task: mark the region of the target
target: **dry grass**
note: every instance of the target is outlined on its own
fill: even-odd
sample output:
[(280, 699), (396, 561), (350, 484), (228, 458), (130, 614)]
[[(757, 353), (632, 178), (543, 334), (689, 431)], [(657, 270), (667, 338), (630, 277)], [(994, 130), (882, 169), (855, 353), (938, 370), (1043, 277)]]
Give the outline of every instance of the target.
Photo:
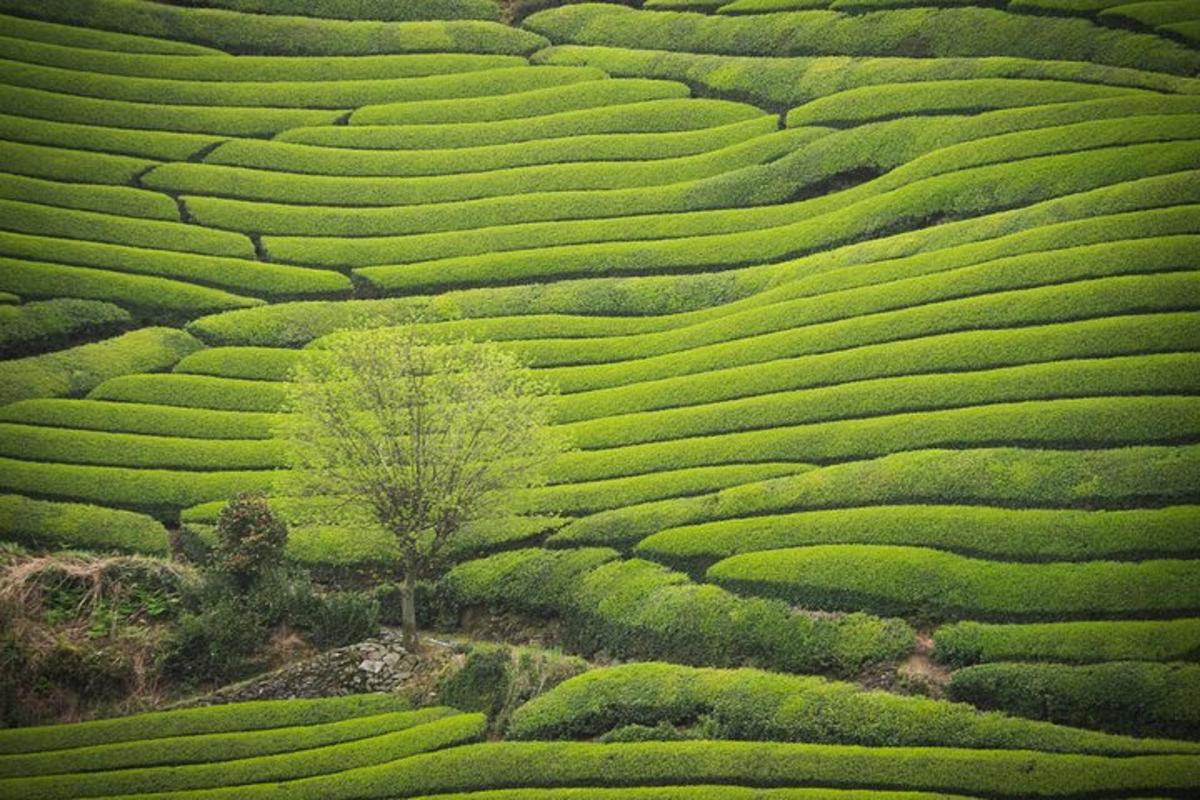
[(10, 724), (77, 720), (101, 713), (133, 711), (155, 706), (164, 696), (158, 663), (168, 634), (149, 604), (177, 594), (178, 587), (191, 577), (191, 569), (165, 561), (137, 556), (91, 556), (83, 554), (29, 555), (18, 551), (0, 554), (0, 656), (4, 675), (0, 677), (0, 715)]

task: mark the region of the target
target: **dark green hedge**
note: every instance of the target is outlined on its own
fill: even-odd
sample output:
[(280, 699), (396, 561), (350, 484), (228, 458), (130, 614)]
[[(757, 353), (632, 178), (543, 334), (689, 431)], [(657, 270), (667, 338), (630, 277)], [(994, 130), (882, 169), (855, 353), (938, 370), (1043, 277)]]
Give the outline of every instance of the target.
[[(372, 768), (347, 772), (289, 787), (287, 796), (293, 800), (414, 797), (447, 792), (524, 787), (534, 791), (557, 787), (733, 784), (762, 787), (813, 786), (887, 786), (894, 789), (961, 792), (980, 796), (1021, 798), (1063, 796), (1180, 794), (1200, 783), (1200, 758), (1188, 754), (1116, 757), (942, 748), (867, 748), (855, 746), (707, 741), (602, 744), (570, 742), (499, 742), (452, 748)], [(206, 795), (214, 800), (280, 797), (276, 786), (262, 785)]]
[(471, 52), (527, 55), (545, 45), (545, 40), (536, 34), (488, 21), (463, 20), (402, 22), (350, 21), (250, 14), (220, 9), (179, 8), (164, 4), (147, 4), (141, 0), (61, 0), (55, 3), (31, 5), (23, 0), (0, 0), (0, 10), (41, 19), (131, 34), (181, 40), (214, 46), (231, 53), (286, 55), (360, 55), (378, 53), (431, 52)]
[[(888, 57), (794, 57), (785, 59), (753, 56), (736, 56), (598, 46), (560, 45), (541, 50), (533, 56), (535, 63), (595, 66), (615, 76), (635, 76), (686, 81), (707, 96), (735, 97), (769, 108), (783, 110), (815, 98), (858, 87), (887, 83), (914, 83), (936, 80), (1003, 78), (1070, 81), (1172, 92), (1188, 92), (1191, 80), (1158, 72), (1107, 66), (1095, 63), (1003, 57), (976, 58), (956, 57), (928, 59)], [(1190, 99), (1176, 95), (1168, 99), (1189, 104)]]
[(243, 786), (247, 784), (276, 784), (283, 781), (319, 776), (403, 760), (406, 756), (479, 739), (485, 730), (486, 718), (480, 714), (453, 714), (395, 731), (352, 741), (275, 754), (178, 766), (164, 766), (0, 779), (0, 792), (15, 794), (28, 800), (66, 800), (70, 798), (161, 792), (177, 793), (185, 790)]
[(948, 688), (949, 696), (984, 708), (993, 708), (1028, 717), (1066, 724), (1100, 728), (1143, 736), (1171, 736), (1193, 739), (1200, 738), (1200, 665), (1127, 661), (1078, 666), (1060, 664), (996, 663), (967, 667), (953, 673)]
[(301, 725), (271, 727), (266, 729), (167, 736), (73, 748), (66, 754), (58, 750), (0, 757), (0, 776), (5, 778), (25, 776), (48, 775), (220, 762), (305, 750), (361, 740), (396, 732), (441, 719), (455, 713), (452, 708), (434, 707), (411, 711), (393, 711)]
[(999, 10), (978, 8), (889, 10), (852, 16), (831, 11), (786, 12), (767, 16), (712, 16), (631, 10), (620, 6), (588, 4), (552, 9), (526, 18), (524, 26), (558, 44), (565, 43), (750, 56), (877, 55), (923, 58), (1004, 56), (1085, 62), (1158, 71), (1190, 76), (1200, 71), (1200, 55), (1181, 44), (1150, 35), (1098, 28), (1087, 20), (1009, 14)]
[(796, 476), (731, 488), (712, 495), (656, 502), (586, 517), (563, 528), (550, 541), (564, 545), (629, 546), (654, 533), (683, 525), (808, 510), (863, 507), (891, 503), (929, 503), (1056, 508), (1115, 508), (1192, 503), (1195, 482), (1200, 470), (1200, 448), (1163, 446), (1068, 451), (1004, 448), (908, 451), (878, 458), (827, 467)]
[[(1200, 153), (1200, 141), (1178, 141), (1117, 146), (1064, 154), (1038, 155), (1013, 161), (958, 168), (956, 164), (988, 152), (965, 145), (935, 153), (875, 181), (801, 204), (713, 213), (717, 218), (729, 216), (738, 224), (728, 233), (723, 226), (714, 233), (630, 242), (619, 241), (544, 247), (391, 266), (366, 267), (354, 271), (387, 292), (416, 291), (553, 279), (721, 270), (744, 266), (749, 258), (763, 264), (926, 226), (931, 218), (977, 216), (1117, 183), (1188, 168)], [(782, 160), (763, 167), (783, 174)], [(617, 206), (607, 213), (618, 216), (633, 212)], [(796, 220), (800, 208), (810, 209), (811, 216)], [(578, 215), (564, 210), (557, 218), (570, 219)], [(525, 202), (550, 199), (531, 194)]]
[(51, 353), (0, 362), (0, 405), (27, 398), (81, 395), (111, 377), (123, 374), (167, 369), (184, 356), (202, 347), (198, 340), (182, 331), (168, 328), (145, 328), (110, 339)]
[[(132, 512), (87, 505), (41, 501), (15, 495), (0, 495), (0, 538), (18, 541), (28, 546), (140, 553), (151, 555), (165, 555), (168, 550), (167, 533), (160, 523), (150, 517)], [(6, 766), (0, 758), (0, 775)]]
[(81, 340), (112, 335), (132, 325), (132, 319), (128, 312), (116, 305), (96, 301), (61, 298), (52, 300), (0, 305), (0, 357), (28, 355), (68, 346)]
[(206, 6), (244, 12), (352, 20), (377, 20), (400, 21), (450, 19), (473, 19), (494, 20), (499, 18), (499, 10), (495, 0), (420, 0), (416, 2), (398, 2), (391, 0), (298, 0), (168, 0), (171, 4), (185, 6)]
[(0, 730), (0, 754), (32, 753), (190, 735), (238, 732), (295, 726), (317, 725), (346, 719), (407, 710), (409, 703), (400, 697), (382, 694), (361, 694), (342, 697), (277, 701), (254, 701), (141, 714), (79, 723)]
[[(527, 65), (527, 60), (520, 56), (467, 53), (443, 53), (361, 56), (241, 56), (233, 63), (228, 55), (196, 54), (181, 57), (67, 46), (11, 37), (0, 42), (0, 56), (9, 60), (97, 73), (180, 80), (235, 82), (328, 81), (371, 80), (419, 77)], [(235, 63), (237, 70), (227, 69)]]
[(938, 80), (909, 83), (886, 83), (855, 88), (814, 99), (788, 112), (787, 126), (820, 125), (844, 126), (908, 115), (970, 114), (993, 109), (1016, 108), (1063, 103), (1074, 103), (1129, 95), (1138, 92), (1126, 87), (1115, 87), (1066, 81), (1011, 79)]
[[(1154, 394), (1181, 396), (1200, 393), (1200, 354), (1162, 354), (1065, 361), (946, 374), (942, 373), (845, 383), (834, 386), (774, 393), (724, 401), (625, 414), (617, 417), (600, 416), (566, 425), (561, 428), (577, 447), (590, 450), (699, 436), (883, 416), (893, 414), (1052, 398)], [(687, 395), (677, 398), (681, 404), (696, 402)]]
[(776, 131), (707, 152), (689, 156), (641, 161), (592, 161), (501, 169), (486, 172), (406, 177), (349, 177), (287, 173), (202, 163), (175, 163), (158, 166), (142, 177), (144, 186), (183, 195), (207, 194), (282, 204), (368, 206), (425, 205), (539, 193), (548, 198), (558, 192), (625, 189), (698, 180), (778, 158), (790, 150), (796, 142), (812, 135), (806, 131)]
[(969, 558), (927, 548), (874, 545), (817, 545), (732, 556), (710, 567), (705, 575), (715, 582), (736, 591), (780, 598), (804, 607), (832, 610), (866, 610), (874, 613), (1001, 620), (1095, 618), (1183, 614), (1200, 612), (1200, 560), (1148, 560), (1135, 563), (1102, 561), (1040, 564), (996, 562)]
[[(357, 176), (422, 176), (508, 169), (549, 164), (589, 161), (633, 161), (690, 156), (726, 147), (775, 130), (777, 121), (766, 115), (758, 118), (711, 128), (677, 132), (586, 135), (519, 143), (450, 149), (407, 151), (389, 151), (326, 147), (274, 141), (241, 140), (225, 143), (204, 158), (209, 163), (310, 174)], [(356, 244), (353, 239), (339, 238), (344, 246)], [(288, 261), (307, 260), (312, 257), (285, 257)]]
[[(722, 109), (732, 119), (759, 115), (763, 112), (743, 104), (698, 100), (681, 105), (678, 100), (690, 97), (687, 85), (672, 81), (633, 78), (571, 83), (498, 96), (378, 104), (358, 109), (351, 114), (348, 126), (299, 129), (282, 134), (280, 140), (384, 150), (390, 146), (407, 149), (455, 148), (472, 145), (512, 143), (575, 133), (632, 132), (644, 126), (651, 130), (702, 127), (705, 116)], [(699, 122), (688, 125), (681, 114), (669, 112), (676, 108), (690, 108), (701, 114)], [(622, 113), (633, 116), (622, 124), (618, 116)], [(416, 126), (434, 124), (448, 127), (422, 128)], [(660, 113), (652, 116), (646, 112), (652, 108)], [(518, 119), (526, 128), (517, 126)], [(674, 99), (676, 103), (661, 102)], [(652, 107), (644, 104), (658, 102)]]
[(106, 31), (93, 28), (48, 22), (12, 16), (4, 16), (3, 20), (6, 36), (68, 47), (113, 51), (120, 53), (141, 54), (166, 54), (196, 56), (219, 55), (219, 51), (198, 45)]
[(1198, 551), (1194, 532), (1200, 523), (1200, 505), (1176, 506), (1166, 508), (1095, 511), (1064, 509), (1012, 509), (964, 505), (884, 505), (735, 519), (665, 529), (638, 542), (637, 552), (652, 559), (688, 566), (744, 553), (818, 544), (878, 544), (927, 546), (973, 556), (1040, 561), (1091, 560), (1103, 558), (1138, 558), (1148, 556), (1192, 555)]
[(458, 565), (443, 578), (438, 591), (453, 606), (481, 605), (507, 607), (528, 613), (563, 617), (575, 648), (590, 653), (599, 650), (624, 658), (670, 658), (685, 663), (730, 666), (749, 662), (787, 671), (857, 674), (863, 667), (897, 658), (911, 647), (912, 633), (905, 623), (857, 614), (825, 618), (794, 615), (785, 604), (775, 601), (739, 598), (715, 586), (694, 584), (683, 575), (642, 560), (618, 560), (615, 551), (602, 549), (556, 550), (529, 549), (507, 552)]
[(279, 80), (267, 82), (174, 79), (110, 74), (34, 64), (4, 62), (7, 84), (69, 95), (145, 104), (222, 108), (243, 107), (246, 115), (255, 115), (260, 108), (281, 109), (349, 109), (373, 103), (467, 98), (515, 93), (571, 83), (606, 79), (606, 73), (591, 67), (515, 66), (471, 72), (394, 78), (338, 80), (331, 77), (319, 81)]
[[(269, 136), (291, 127), (332, 124), (343, 113), (336, 111), (326, 110), (191, 106), (185, 105), (164, 105), (93, 98), (8, 85), (0, 85), (0, 108), (19, 109), (22, 116), (54, 122), (155, 131), (233, 136)], [(104, 134), (111, 140), (119, 140), (116, 134)], [(99, 137), (102, 132), (95, 132), (90, 138)], [(131, 140), (138, 141), (138, 137), (128, 135)]]
[(997, 625), (974, 622), (961, 622), (939, 628), (934, 635), (936, 659), (959, 667), (981, 662), (1014, 661), (1030, 662), (1047, 661), (1082, 663), (1135, 660), (1148, 661), (1200, 661), (1200, 618), (1158, 621), (1098, 621), (1059, 623)]
[(1107, 754), (1200, 752), (1200, 743), (1139, 740), (1043, 724), (992, 713), (982, 714), (970, 705), (866, 690), (854, 684), (828, 682), (819, 678), (780, 675), (751, 669), (733, 670), (700, 669), (662, 663), (641, 663), (593, 670), (570, 679), (522, 706), (513, 714), (506, 736), (515, 739), (591, 738), (625, 725), (690, 724), (706, 714), (717, 728), (710, 738), (787, 741), (878, 746), (945, 746)]
[[(973, 448), (1006, 444), (1020, 447), (1087, 450), (1156, 444), (1167, 445), (1193, 441), (1200, 435), (1200, 399), (1191, 396), (1075, 398), (1071, 399), (992, 404), (953, 410), (898, 414), (872, 418), (693, 437), (607, 449), (569, 452), (556, 461), (555, 481), (561, 483), (587, 481), (730, 463), (792, 462), (827, 464), (883, 457), (891, 453), (936, 448)], [(1161, 488), (1145, 482), (1139, 490), (1145, 498), (1159, 495)], [(907, 499), (919, 502), (938, 499), (920, 497)]]

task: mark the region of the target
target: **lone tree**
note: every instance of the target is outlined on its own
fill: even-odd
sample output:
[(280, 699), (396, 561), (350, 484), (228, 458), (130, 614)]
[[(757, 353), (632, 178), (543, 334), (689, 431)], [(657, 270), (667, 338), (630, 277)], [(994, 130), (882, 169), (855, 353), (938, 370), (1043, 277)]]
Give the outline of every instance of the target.
[(470, 522), (503, 514), (512, 490), (540, 484), (545, 467), (565, 448), (565, 441), (550, 428), (552, 389), (507, 352), (490, 343), (436, 343), (423, 338), (415, 324), (406, 327), (344, 332), (332, 338), (327, 348), (315, 350), (294, 369), (288, 392), (288, 416), (277, 433), (284, 439), (288, 471), (281, 474), (278, 490), (288, 495), (313, 499), (294, 503), (296, 521), (348, 526), (377, 525), (394, 536), (403, 577), (402, 599), (404, 645), (416, 649), (415, 582), (439, 569), (447, 544)]

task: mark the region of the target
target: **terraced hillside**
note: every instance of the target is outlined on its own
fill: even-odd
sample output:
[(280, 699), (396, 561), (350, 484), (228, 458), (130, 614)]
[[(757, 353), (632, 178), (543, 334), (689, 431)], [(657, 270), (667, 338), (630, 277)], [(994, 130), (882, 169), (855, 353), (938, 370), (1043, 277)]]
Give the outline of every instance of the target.
[[(165, 554), (168, 526), (210, 524), (233, 492), (269, 488), (283, 455), (273, 436), (290, 367), (340, 329), (424, 319), (428, 335), (501, 340), (560, 387), (556, 421), (578, 447), (557, 463), (551, 484), (524, 494), (511, 521), (472, 531), (433, 594), (443, 607), (482, 606), (561, 620), (571, 650), (710, 668), (753, 666), (777, 672), (752, 686), (667, 697), (696, 675), (633, 670), (610, 680), (645, 692), (627, 711), (558, 710), (561, 719), (510, 730), (513, 739), (591, 739), (626, 725), (686, 725), (715, 714), (725, 741), (503, 741), (415, 754), (366, 737), (407, 737), (385, 720), (352, 734), (364, 761), (266, 755), (252, 733), (236, 751), (204, 738), (241, 728), (196, 728), (197, 763), (248, 758), (243, 779), (195, 765), (196, 783), (159, 782), (151, 756), (98, 727), (75, 742), (0, 746), (0, 773), (45, 797), (204, 790), (187, 796), (392, 797), (514, 788), (488, 797), (788, 798), (867, 797), (1191, 796), (1200, 776), (1200, 645), (1200, 5), (1186, 0), (1129, 3), (1106, 0), (647, 0), (643, 5), (567, 4), (505, 23), (515, 9), (485, 0), (188, 0), (0, 0), (0, 537), (38, 545)], [(288, 542), (292, 558), (330, 573), (389, 564), (391, 543), (374, 531), (297, 527)], [(836, 683), (819, 695), (792, 672), (877, 682), (897, 664), (944, 680), (949, 698), (1027, 718), (987, 717)], [(280, 753), (343, 742), (303, 715)], [(447, 715), (439, 747), (479, 737), (477, 719)], [(90, 778), (64, 777), (61, 748), (78, 748)], [(904, 714), (866, 735), (889, 702)], [(772, 725), (737, 720), (767, 703)], [(1007, 720), (986, 736), (970, 720)]]

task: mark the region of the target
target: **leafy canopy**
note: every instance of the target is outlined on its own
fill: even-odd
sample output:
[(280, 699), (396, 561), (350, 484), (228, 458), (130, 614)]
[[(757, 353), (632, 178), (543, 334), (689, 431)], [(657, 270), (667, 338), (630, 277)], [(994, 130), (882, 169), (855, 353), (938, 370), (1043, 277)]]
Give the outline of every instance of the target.
[(313, 499), (295, 504), (297, 521), (344, 526), (378, 524), (396, 537), (405, 569), (424, 573), (435, 566), (445, 542), (470, 521), (504, 514), (508, 491), (541, 483), (547, 466), (567, 446), (550, 426), (553, 388), (520, 363), (516, 357), (493, 344), (467, 341), (435, 342), (422, 337), (417, 326), (346, 331), (328, 339), (295, 368), (288, 391), (288, 416), (277, 433), (286, 441), (287, 470), (278, 487), (284, 494)]

